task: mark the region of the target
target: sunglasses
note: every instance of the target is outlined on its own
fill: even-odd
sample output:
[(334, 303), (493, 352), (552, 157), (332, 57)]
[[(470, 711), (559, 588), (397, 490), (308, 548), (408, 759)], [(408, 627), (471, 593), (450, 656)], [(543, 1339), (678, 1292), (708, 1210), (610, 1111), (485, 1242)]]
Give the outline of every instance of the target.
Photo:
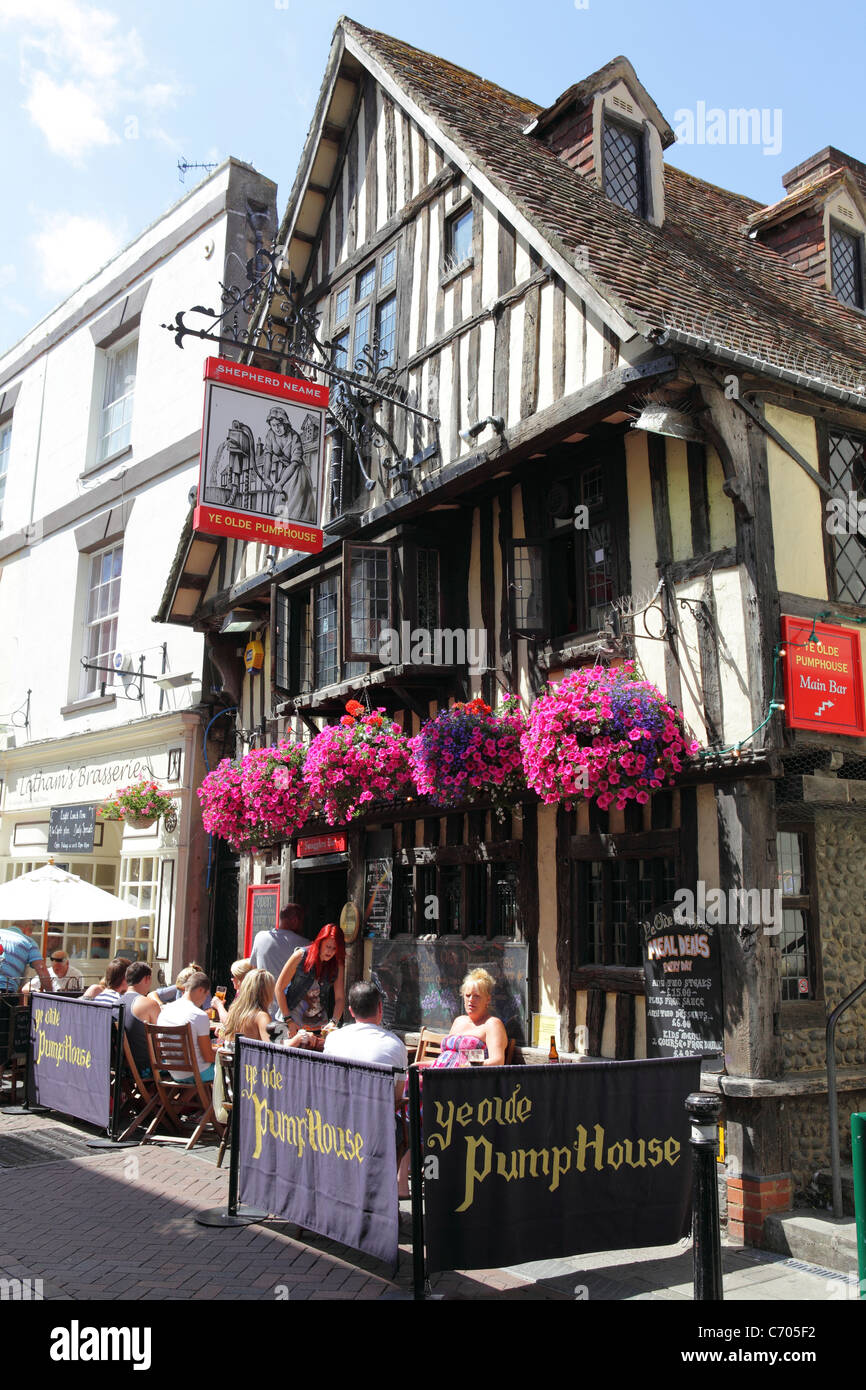
[(50, 957), (51, 962), (56, 964), (61, 963), (65, 963), (68, 958), (64, 956), (59, 957), (54, 956)]

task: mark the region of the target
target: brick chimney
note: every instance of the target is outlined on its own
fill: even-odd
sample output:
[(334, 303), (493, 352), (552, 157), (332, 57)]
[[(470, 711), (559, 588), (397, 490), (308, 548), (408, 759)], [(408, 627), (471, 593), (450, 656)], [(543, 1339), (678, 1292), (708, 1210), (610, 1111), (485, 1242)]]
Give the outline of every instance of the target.
[(788, 196), (795, 194), (806, 185), (814, 182), (823, 175), (839, 169), (846, 169), (850, 171), (859, 187), (862, 194), (866, 197), (866, 164), (832, 146), (829, 146), (807, 159), (783, 176), (782, 182)]

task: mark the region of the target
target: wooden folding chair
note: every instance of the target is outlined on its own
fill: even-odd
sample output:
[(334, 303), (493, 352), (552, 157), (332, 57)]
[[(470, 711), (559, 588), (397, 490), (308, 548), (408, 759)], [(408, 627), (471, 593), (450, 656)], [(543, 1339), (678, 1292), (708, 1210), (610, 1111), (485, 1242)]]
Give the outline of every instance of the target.
[(445, 1033), (439, 1033), (425, 1027), (422, 1027), (413, 1064), (417, 1065), (426, 1064), (440, 1055), (442, 1042), (449, 1035)]
[[(164, 1118), (175, 1131), (175, 1135), (159, 1136), (167, 1142), (184, 1142), (189, 1129), (183, 1125), (183, 1116), (201, 1112), (200, 1122), (185, 1144), (187, 1151), (194, 1147), (207, 1125), (211, 1124), (221, 1139), (226, 1128), (216, 1120), (213, 1103), (212, 1084), (201, 1079), (196, 1043), (189, 1024), (170, 1026), (157, 1024), (144, 1024), (155, 1085), (160, 1105), (158, 1112), (146, 1131), (142, 1144), (148, 1143)], [(169, 1072), (180, 1072), (191, 1080), (175, 1080)]]
[(223, 1096), (223, 1102), (222, 1106), (228, 1117), (220, 1143), (216, 1167), (221, 1168), (231, 1130), (233, 1105), (234, 1053), (228, 1049), (220, 1048), (217, 1054), (216, 1066), (219, 1071), (221, 1077)]
[(160, 1103), (154, 1080), (147, 1081), (143, 1079), (137, 1067), (129, 1042), (129, 1037), (125, 1033), (123, 1046), (125, 1066), (127, 1075), (125, 1076), (122, 1103), (125, 1110), (129, 1105), (134, 1107), (140, 1104), (142, 1108), (135, 1113), (131, 1123), (119, 1137), (120, 1141), (130, 1138), (136, 1129), (143, 1125), (147, 1118)]
[(17, 1090), (19, 1071), (23, 1071), (26, 1061), (29, 1035), (30, 1015), (30, 997), (23, 993), (5, 993), (0, 996), (0, 1084), (3, 1079), (5, 1072), (9, 1070), (13, 1104), (17, 1103)]

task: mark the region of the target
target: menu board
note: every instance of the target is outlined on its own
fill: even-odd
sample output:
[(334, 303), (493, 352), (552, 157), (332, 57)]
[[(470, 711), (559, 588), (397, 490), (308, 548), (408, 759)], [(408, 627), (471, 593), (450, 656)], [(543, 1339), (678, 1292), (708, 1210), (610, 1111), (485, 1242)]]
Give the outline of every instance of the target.
[(387, 1027), (413, 1031), (425, 1025), (446, 1032), (455, 1018), (464, 1012), (460, 991), (463, 979), (468, 972), (479, 967), (486, 969), (497, 982), (490, 1011), (505, 1023), (508, 1037), (524, 1043), (528, 1036), (528, 944), (520, 942), (474, 938), (446, 937), (427, 943), (409, 935), (400, 935), (390, 940), (374, 940), (372, 949), (371, 978), (383, 994), (383, 1023)]
[(366, 868), (363, 931), (367, 934), (386, 938), (390, 936), (392, 895), (392, 861), (390, 857), (366, 859)]
[(254, 937), (261, 931), (275, 928), (279, 925), (280, 888), (278, 883), (261, 885), (252, 885), (247, 888), (244, 940), (244, 955), (249, 957)]
[(51, 808), (47, 846), (49, 854), (60, 853), (92, 853), (94, 847), (96, 807), (92, 805), (72, 805)]
[(646, 993), (646, 1042), (648, 1058), (722, 1054), (724, 1050), (724, 1034), (719, 927), (699, 920), (677, 922), (672, 905), (667, 905), (641, 924)]

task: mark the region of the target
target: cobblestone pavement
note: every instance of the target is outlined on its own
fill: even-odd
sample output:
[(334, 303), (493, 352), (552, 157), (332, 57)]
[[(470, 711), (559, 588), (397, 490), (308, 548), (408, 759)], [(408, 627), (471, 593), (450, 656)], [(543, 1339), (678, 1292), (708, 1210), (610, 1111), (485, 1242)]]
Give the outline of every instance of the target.
[[(93, 1300), (405, 1300), (412, 1297), (410, 1204), (401, 1203), (401, 1256), (396, 1278), (378, 1261), (279, 1221), (230, 1229), (206, 1228), (193, 1221), (197, 1212), (226, 1206), (228, 1170), (215, 1168), (216, 1144), (201, 1145), (188, 1154), (178, 1146), (151, 1146), (112, 1150), (85, 1148), (92, 1131), (55, 1115), (10, 1115), (0, 1114), (0, 1278), (42, 1279), (44, 1299)], [(431, 1292), (447, 1300), (690, 1300), (691, 1251), (681, 1245), (652, 1250), (620, 1251), (496, 1270), (438, 1274), (431, 1277)], [(847, 1296), (841, 1277), (796, 1262), (731, 1248), (724, 1251), (725, 1293), (728, 1299), (822, 1300)]]

